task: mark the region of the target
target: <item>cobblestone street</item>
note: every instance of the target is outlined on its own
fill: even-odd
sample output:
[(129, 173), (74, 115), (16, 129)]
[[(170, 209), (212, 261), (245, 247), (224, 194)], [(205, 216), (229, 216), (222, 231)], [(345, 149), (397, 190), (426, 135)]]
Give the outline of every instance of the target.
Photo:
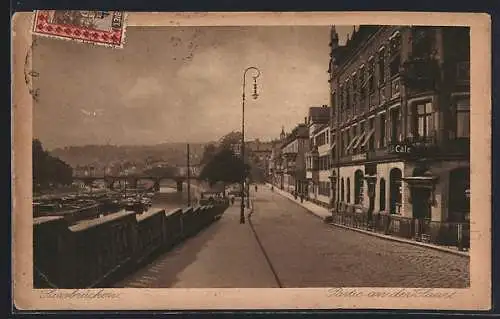
[[(260, 187), (257, 193), (253, 193), (254, 203), (254, 212), (249, 223), (242, 225), (238, 222), (239, 211), (238, 202), (225, 213), (222, 219), (201, 233), (118, 284), (117, 287), (162, 287), (207, 288), (230, 287), (234, 288), (261, 287), (415, 287), (460, 288), (469, 286), (469, 258), (414, 245), (379, 238), (326, 224), (292, 201), (265, 187)], [(260, 247), (255, 235), (256, 234), (264, 251)]]
[(455, 288), (469, 286), (469, 262), (468, 258), (413, 245), (379, 238), (326, 224), (295, 203), (280, 195), (272, 192), (266, 187), (261, 187), (255, 200), (255, 208), (252, 220), (255, 229), (284, 287), (340, 286), (345, 287), (367, 286), (378, 287), (430, 287)]

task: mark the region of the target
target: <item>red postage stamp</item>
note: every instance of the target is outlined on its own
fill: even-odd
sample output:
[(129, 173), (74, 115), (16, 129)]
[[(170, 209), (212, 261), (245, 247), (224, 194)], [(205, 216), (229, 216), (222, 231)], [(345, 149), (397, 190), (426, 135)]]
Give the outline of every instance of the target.
[(94, 11), (72, 10), (36, 10), (33, 26), (33, 33), (39, 35), (72, 40), (122, 48), (123, 47), (125, 32), (125, 13), (118, 11)]

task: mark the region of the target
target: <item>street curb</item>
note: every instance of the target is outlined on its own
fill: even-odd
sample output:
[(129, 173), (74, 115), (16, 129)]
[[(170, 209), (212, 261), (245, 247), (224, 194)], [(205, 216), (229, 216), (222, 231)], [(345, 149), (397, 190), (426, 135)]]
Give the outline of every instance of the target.
[[(418, 242), (396, 237), (381, 234), (364, 230), (335, 223), (327, 223), (330, 225), (345, 229), (359, 232), (368, 235), (392, 241), (404, 243), (422, 247), (428, 248), (452, 254), (463, 257), (470, 258), (470, 253), (446, 248), (435, 245)], [(307, 212), (322, 220), (323, 220), (323, 217), (315, 213), (307, 207), (283, 194), (281, 194), (282, 190), (277, 193), (307, 210)], [(272, 186), (269, 184), (265, 184), (269, 187)]]
[(456, 255), (463, 257), (470, 258), (469, 253), (465, 252), (457, 251), (450, 249), (429, 244), (414, 241), (387, 235), (380, 234), (373, 232), (368, 231), (343, 225), (334, 223), (327, 223), (330, 225), (341, 228), (358, 232), (383, 239), (404, 243), (427, 248)]

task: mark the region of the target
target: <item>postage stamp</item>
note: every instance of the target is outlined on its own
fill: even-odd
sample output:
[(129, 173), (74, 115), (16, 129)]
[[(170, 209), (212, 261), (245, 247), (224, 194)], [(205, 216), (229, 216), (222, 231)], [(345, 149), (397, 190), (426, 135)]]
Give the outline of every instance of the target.
[(125, 13), (118, 11), (94, 11), (72, 10), (40, 10), (36, 12), (33, 24), (33, 33), (39, 35), (85, 42), (114, 47), (123, 48), (125, 33)]
[[(491, 306), (491, 201), (490, 180), (491, 90), (491, 20), (475, 13), (416, 13), (396, 12), (238, 13), (180, 13), (126, 12), (126, 42), (123, 46), (124, 15), (119, 12), (73, 11), (40, 11), (15, 15), (12, 25), (12, 292), (17, 311), (66, 310), (290, 310), (329, 309), (490, 310)], [(97, 43), (93, 45), (74, 44), (74, 40)], [(116, 51), (100, 45), (124, 47)]]

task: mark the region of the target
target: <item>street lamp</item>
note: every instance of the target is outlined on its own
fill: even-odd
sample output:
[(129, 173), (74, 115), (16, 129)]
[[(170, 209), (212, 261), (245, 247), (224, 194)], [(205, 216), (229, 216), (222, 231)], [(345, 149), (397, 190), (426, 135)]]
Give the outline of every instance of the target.
[[(254, 100), (258, 98), (257, 88), (257, 84), (256, 80), (260, 75), (260, 70), (256, 67), (251, 66), (245, 69), (243, 74), (242, 93), (242, 134), (241, 155), (243, 164), (245, 164), (245, 142), (244, 128), (245, 122), (244, 118), (245, 112), (245, 94), (246, 78), (247, 72), (251, 70), (254, 72), (253, 79), (253, 91), (252, 96)], [(245, 205), (244, 201), (245, 183), (245, 174), (242, 176), (240, 193), (241, 197), (240, 223), (241, 224), (245, 223), (244, 211)], [(249, 196), (249, 194), (246, 195)]]

